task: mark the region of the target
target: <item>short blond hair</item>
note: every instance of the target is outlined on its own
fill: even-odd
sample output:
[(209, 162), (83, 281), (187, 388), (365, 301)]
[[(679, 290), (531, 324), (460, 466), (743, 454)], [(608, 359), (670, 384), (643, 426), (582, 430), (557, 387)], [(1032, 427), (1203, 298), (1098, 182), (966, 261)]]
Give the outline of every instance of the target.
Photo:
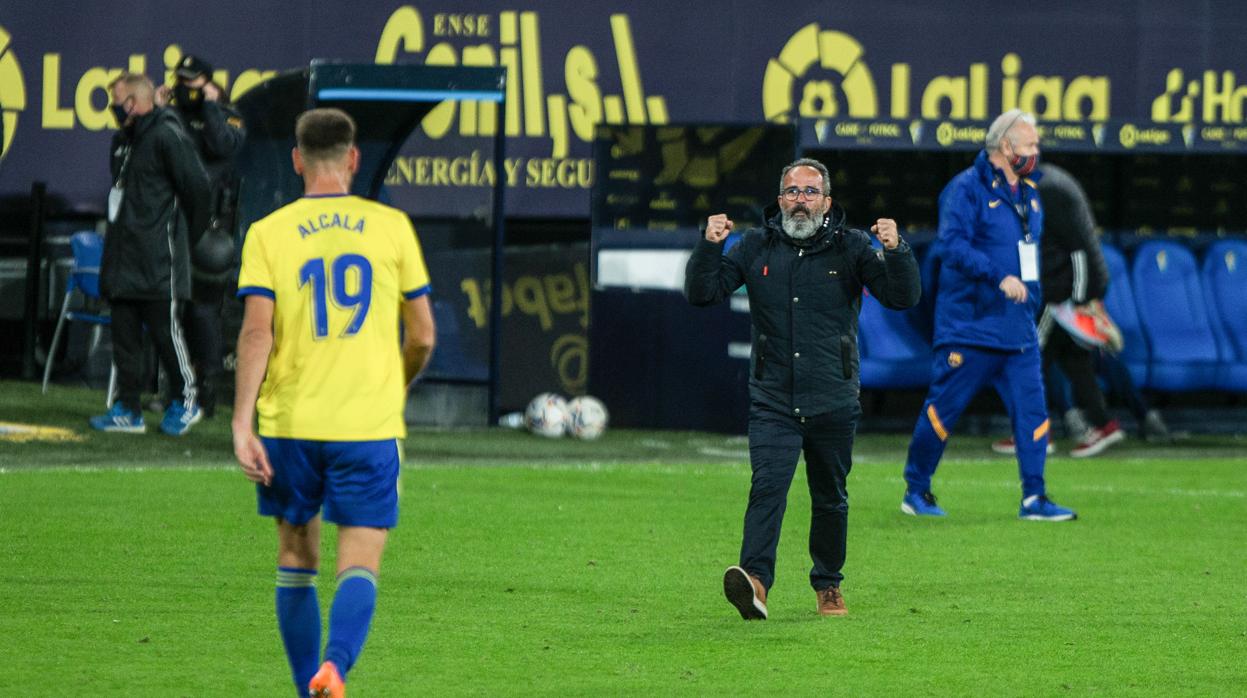
[(144, 74), (131, 72), (124, 72), (119, 76), (111, 81), (108, 85), (109, 92), (112, 93), (117, 85), (123, 84), (129, 88), (134, 94), (153, 95), (155, 90), (154, 85), (150, 79)]

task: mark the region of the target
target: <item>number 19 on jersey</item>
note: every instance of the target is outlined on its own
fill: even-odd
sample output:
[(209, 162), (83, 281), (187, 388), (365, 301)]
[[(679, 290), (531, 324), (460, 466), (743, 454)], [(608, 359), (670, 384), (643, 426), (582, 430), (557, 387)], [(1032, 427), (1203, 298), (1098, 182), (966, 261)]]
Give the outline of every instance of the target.
[(311, 258), (299, 269), (299, 287), (310, 286), (310, 299), (313, 337), (318, 340), (329, 337), (329, 300), (332, 299), (335, 308), (353, 312), (351, 318), (340, 336), (346, 338), (357, 334), (365, 322), (371, 304), (372, 282), (372, 268), (368, 258), (357, 254), (345, 254), (334, 259), (327, 266), (325, 258)]

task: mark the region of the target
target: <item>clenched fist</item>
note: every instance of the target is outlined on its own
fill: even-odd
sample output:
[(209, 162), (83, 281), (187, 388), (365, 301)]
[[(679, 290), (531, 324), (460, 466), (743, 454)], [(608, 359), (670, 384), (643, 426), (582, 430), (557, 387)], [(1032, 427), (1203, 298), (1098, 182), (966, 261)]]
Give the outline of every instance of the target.
[(705, 239), (713, 243), (721, 243), (731, 232), (734, 228), (734, 223), (728, 218), (726, 214), (718, 214), (708, 217), (705, 233)]
[(899, 235), (897, 225), (895, 221), (891, 219), (882, 218), (877, 220), (875, 224), (871, 226), (871, 232), (875, 234), (886, 250), (891, 250), (896, 248), (899, 243)]

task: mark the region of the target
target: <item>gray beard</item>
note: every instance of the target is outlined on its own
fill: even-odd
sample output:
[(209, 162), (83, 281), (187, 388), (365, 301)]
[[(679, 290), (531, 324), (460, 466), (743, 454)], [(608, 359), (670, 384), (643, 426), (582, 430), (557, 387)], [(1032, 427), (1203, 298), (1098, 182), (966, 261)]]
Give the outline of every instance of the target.
[(816, 219), (811, 217), (790, 217), (785, 213), (782, 217), (782, 228), (787, 235), (792, 238), (798, 240), (804, 240), (813, 236), (818, 230), (820, 226), (820, 222)]

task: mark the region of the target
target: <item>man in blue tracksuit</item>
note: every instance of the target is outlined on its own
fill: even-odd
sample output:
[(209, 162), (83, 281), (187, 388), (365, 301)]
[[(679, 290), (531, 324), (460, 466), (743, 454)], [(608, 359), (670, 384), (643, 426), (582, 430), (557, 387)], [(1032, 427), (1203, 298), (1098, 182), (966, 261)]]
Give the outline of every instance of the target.
[(941, 264), (935, 294), (935, 330), (932, 381), (913, 433), (904, 474), (907, 487), (901, 506), (903, 513), (919, 516), (944, 516), (931, 491), (931, 481), (952, 430), (970, 400), (988, 383), (998, 391), (1011, 417), (1022, 486), (1021, 519), (1064, 521), (1076, 518), (1074, 511), (1056, 504), (1046, 497), (1044, 470), (1050, 428), (1044, 398), (1040, 351), (1034, 319), (1042, 301), (1039, 280), (1039, 241), (1043, 228), (1043, 212), (1036, 184), (1039, 149), (1035, 118), (1015, 108), (999, 116), (988, 129), (985, 148), (969, 168), (955, 176), (941, 193), (939, 231), (935, 250)]

